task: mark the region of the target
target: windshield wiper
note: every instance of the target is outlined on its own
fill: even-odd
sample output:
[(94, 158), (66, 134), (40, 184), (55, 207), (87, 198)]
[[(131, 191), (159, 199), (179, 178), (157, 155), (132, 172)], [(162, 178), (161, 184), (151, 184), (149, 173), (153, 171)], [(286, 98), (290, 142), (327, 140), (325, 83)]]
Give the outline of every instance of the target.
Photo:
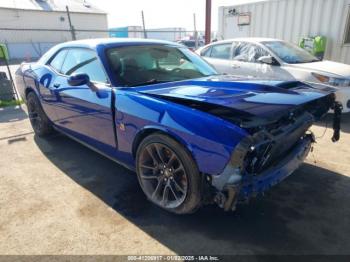
[(162, 80), (153, 79), (143, 82), (132, 85), (130, 86), (133, 87), (147, 85), (153, 84), (164, 83), (169, 82), (171, 81)]

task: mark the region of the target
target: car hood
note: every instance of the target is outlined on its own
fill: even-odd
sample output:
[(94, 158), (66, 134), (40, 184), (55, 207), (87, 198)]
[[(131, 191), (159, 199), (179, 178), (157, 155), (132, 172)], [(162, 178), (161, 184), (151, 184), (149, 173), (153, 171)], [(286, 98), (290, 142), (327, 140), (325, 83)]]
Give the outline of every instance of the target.
[(329, 61), (318, 61), (320, 62), (304, 63), (298, 64), (294, 64), (288, 65), (295, 68), (305, 69), (313, 72), (326, 74), (328, 76), (342, 77), (346, 78), (350, 78), (350, 65)]
[(190, 106), (194, 105), (205, 105), (209, 107), (228, 108), (232, 109), (232, 112), (242, 116), (250, 117), (275, 118), (296, 107), (329, 95), (332, 92), (315, 89), (301, 82), (264, 81), (252, 80), (235, 79), (225, 76), (220, 77), (211, 77), (185, 81), (154, 85), (138, 88), (138, 92), (145, 94), (162, 98)]

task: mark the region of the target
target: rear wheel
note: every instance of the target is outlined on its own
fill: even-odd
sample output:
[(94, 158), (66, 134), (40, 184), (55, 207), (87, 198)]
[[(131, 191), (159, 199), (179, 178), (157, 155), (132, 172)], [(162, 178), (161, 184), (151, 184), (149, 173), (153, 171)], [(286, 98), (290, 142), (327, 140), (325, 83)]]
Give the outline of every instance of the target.
[(201, 205), (201, 185), (200, 174), (192, 158), (185, 148), (177, 142), (167, 136), (160, 134), (154, 134), (145, 138), (141, 143), (137, 151), (136, 160), (137, 176), (142, 189), (150, 201), (168, 211), (180, 214), (192, 213)]
[(49, 120), (42, 108), (39, 100), (34, 92), (30, 92), (27, 96), (27, 103), (29, 118), (33, 129), (36, 135), (43, 137), (48, 135), (52, 133), (53, 131), (52, 125)]

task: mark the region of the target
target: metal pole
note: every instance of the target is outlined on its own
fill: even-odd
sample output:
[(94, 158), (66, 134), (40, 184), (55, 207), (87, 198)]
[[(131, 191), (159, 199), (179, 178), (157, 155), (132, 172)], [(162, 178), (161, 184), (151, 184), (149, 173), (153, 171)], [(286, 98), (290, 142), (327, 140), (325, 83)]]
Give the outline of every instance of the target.
[(209, 44), (211, 40), (211, 11), (212, 1), (210, 0), (206, 0), (206, 10), (205, 27), (205, 44)]
[(66, 10), (68, 18), (68, 20), (70, 28), (72, 39), (72, 40), (76, 40), (76, 36), (74, 26), (73, 26), (71, 21), (70, 12), (68, 6), (66, 6)]
[(142, 17), (143, 30), (144, 34), (144, 38), (147, 38), (147, 34), (145, 24), (144, 13), (142, 9), (141, 13)]
[(195, 45), (195, 49), (199, 48), (198, 47), (198, 34), (196, 26), (196, 15), (194, 12), (193, 16), (194, 22), (194, 31)]

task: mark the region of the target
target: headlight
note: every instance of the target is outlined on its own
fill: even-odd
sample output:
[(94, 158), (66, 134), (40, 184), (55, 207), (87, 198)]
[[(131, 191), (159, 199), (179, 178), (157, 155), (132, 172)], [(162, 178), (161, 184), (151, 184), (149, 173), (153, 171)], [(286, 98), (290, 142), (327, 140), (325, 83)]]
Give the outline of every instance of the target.
[(325, 84), (328, 84), (337, 87), (345, 87), (350, 86), (350, 79), (348, 79), (336, 78), (323, 75), (315, 73), (312, 73), (313, 76), (321, 82)]

